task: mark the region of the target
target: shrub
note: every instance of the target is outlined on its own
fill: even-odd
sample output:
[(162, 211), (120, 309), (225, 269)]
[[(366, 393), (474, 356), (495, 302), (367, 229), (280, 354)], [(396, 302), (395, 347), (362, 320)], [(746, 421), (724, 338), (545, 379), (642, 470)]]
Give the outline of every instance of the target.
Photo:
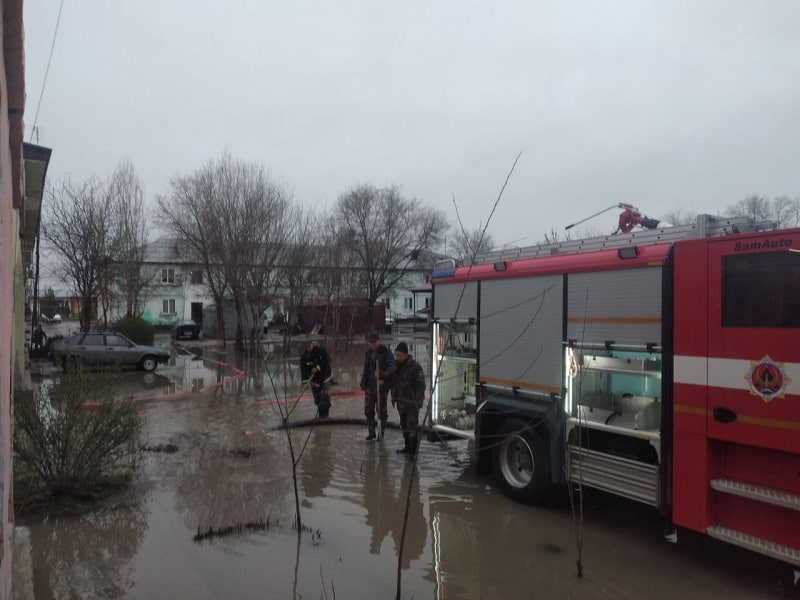
[(137, 344), (152, 345), (155, 337), (155, 327), (140, 317), (128, 316), (120, 319), (113, 324), (114, 330), (128, 337)]
[(112, 482), (127, 481), (138, 460), (142, 421), (131, 399), (115, 400), (110, 386), (86, 377), (80, 368), (68, 372), (54, 385), (37, 387), (32, 394), (19, 394), (15, 403), (14, 445), (16, 474), (26, 490), (35, 490), (47, 497), (71, 496), (78, 498), (91, 498), (99, 487), (106, 487)]

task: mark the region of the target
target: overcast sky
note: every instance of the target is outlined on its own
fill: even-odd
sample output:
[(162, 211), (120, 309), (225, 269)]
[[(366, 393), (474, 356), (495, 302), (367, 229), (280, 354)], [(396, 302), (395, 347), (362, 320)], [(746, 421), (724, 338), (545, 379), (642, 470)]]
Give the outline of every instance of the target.
[[(26, 140), (54, 149), (48, 178), (108, 176), (123, 157), (131, 160), (143, 182), (148, 200), (167, 192), (171, 177), (190, 173), (225, 152), (262, 165), (302, 203), (323, 210), (354, 184), (399, 185), (404, 194), (441, 209), (455, 221), (454, 198), (467, 229), (484, 224), (516, 157), (522, 154), (489, 227), (495, 242), (525, 245), (618, 202), (630, 202), (655, 219), (675, 210), (716, 213), (749, 194), (800, 197), (800, 8), (798, 0), (642, 1), (398, 1), (202, 0), (65, 0), (35, 132), (33, 126), (58, 15), (60, 0), (25, 0), (27, 88)], [(611, 232), (616, 224), (616, 210), (586, 223), (600, 232)]]

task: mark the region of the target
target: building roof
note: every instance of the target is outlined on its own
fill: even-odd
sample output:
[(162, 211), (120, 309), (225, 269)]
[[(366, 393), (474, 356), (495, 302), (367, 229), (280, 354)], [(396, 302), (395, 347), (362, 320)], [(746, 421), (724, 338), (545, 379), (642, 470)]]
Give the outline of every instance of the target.
[(41, 211), (45, 179), (51, 155), (51, 149), (23, 142), (24, 180), (24, 209), (21, 214), (23, 220), (22, 229), (23, 261), (31, 260), (34, 248), (39, 236), (39, 232), (41, 217)]
[(145, 263), (165, 263), (188, 264), (195, 264), (199, 261), (192, 261), (191, 257), (193, 253), (191, 249), (187, 243), (181, 241), (176, 238), (162, 237), (147, 244), (144, 249), (143, 255)]

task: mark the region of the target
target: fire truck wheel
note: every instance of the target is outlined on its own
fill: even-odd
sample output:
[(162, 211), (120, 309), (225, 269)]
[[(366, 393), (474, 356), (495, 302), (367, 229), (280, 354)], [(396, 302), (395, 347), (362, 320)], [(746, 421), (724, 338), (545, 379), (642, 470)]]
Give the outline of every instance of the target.
[(527, 422), (520, 419), (513, 418), (503, 421), (498, 430), (499, 443), (494, 452), (494, 471), (501, 488), (506, 495), (516, 500), (534, 503), (541, 502), (550, 488), (550, 466), (548, 446), (544, 437)]

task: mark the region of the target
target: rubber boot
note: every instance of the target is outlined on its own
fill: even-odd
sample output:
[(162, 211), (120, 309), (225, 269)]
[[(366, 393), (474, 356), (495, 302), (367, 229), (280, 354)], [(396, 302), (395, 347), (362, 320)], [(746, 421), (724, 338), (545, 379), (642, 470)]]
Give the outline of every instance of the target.
[(385, 430), (387, 425), (387, 421), (386, 419), (382, 419), (380, 425), (379, 440), (383, 440), (385, 436)]
[(374, 440), (376, 437), (375, 427), (375, 423), (374, 419), (368, 418), (367, 417), (368, 434), (365, 439), (368, 441)]
[(409, 434), (406, 432), (403, 433), (404, 440), (404, 444), (403, 448), (397, 449), (396, 452), (398, 453), (405, 454), (409, 452), (410, 451), (409, 440)]
[(407, 458), (412, 461), (416, 458), (418, 443), (418, 438), (417, 434), (409, 434), (409, 438), (408, 443), (409, 449), (407, 453)]

